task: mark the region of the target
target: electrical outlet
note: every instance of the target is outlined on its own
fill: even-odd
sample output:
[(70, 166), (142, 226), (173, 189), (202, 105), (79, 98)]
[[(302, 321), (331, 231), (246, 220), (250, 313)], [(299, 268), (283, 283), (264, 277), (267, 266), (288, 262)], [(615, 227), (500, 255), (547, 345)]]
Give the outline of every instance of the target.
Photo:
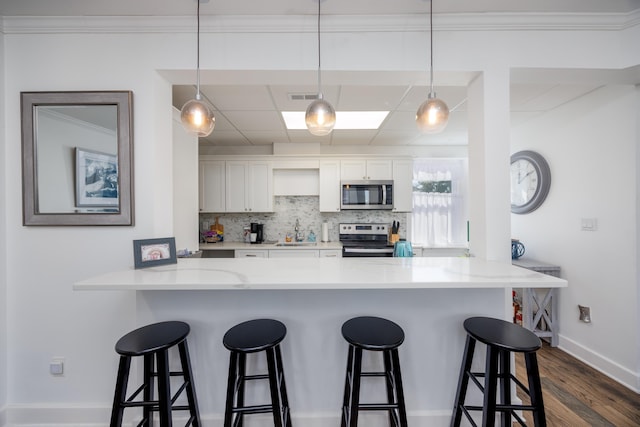
[(597, 231), (597, 218), (582, 218), (581, 221), (581, 230), (584, 231)]
[(579, 310), (580, 314), (579, 319), (580, 320), (586, 323), (591, 323), (591, 317), (590, 308), (591, 307), (578, 305)]
[(52, 359), (49, 365), (49, 371), (51, 375), (56, 376), (63, 376), (64, 374), (64, 358), (55, 358), (53, 359)]

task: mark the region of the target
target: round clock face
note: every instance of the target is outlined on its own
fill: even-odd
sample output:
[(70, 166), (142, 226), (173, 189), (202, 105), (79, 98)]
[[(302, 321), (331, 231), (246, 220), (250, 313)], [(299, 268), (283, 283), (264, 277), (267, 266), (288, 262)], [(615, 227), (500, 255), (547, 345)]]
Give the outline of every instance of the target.
[(510, 179), (511, 177), (511, 212), (518, 214), (528, 213), (538, 208), (546, 198), (550, 187), (550, 179), (551, 181), (549, 166), (543, 157), (537, 153), (530, 151), (521, 151), (511, 156)]

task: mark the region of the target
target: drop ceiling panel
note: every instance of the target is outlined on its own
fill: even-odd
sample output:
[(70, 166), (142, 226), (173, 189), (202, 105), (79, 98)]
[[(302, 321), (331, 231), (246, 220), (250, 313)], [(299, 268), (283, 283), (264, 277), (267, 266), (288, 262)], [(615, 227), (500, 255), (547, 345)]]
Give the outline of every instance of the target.
[(368, 145), (378, 132), (377, 130), (334, 130), (332, 133), (332, 145)]
[(273, 110), (274, 106), (269, 92), (266, 86), (259, 85), (241, 86), (231, 85), (229, 86), (201, 86), (201, 92), (216, 108), (223, 111), (230, 110), (244, 110), (249, 109), (258, 111)]
[(207, 138), (200, 138), (198, 142), (213, 145), (218, 145), (222, 146), (229, 145), (243, 146), (247, 146), (251, 145), (250, 141), (237, 131), (227, 131), (215, 129)]
[(242, 131), (284, 131), (285, 128), (283, 120), (280, 114), (274, 110), (268, 111), (255, 111), (225, 111), (224, 114), (234, 124), (236, 128)]
[(249, 139), (253, 145), (264, 145), (274, 143), (286, 143), (290, 142), (288, 135), (286, 131), (242, 131), (243, 135)]
[(340, 93), (340, 98), (337, 107), (342, 111), (387, 111), (396, 109), (405, 95), (409, 90), (409, 86), (342, 86)]

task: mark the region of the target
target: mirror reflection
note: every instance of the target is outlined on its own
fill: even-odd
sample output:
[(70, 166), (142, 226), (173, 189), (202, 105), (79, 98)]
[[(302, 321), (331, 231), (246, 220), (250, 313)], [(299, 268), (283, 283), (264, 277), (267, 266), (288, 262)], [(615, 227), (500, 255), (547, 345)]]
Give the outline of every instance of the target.
[(133, 225), (132, 187), (131, 92), (110, 91), (106, 92), (22, 92), (23, 157), (23, 225)]
[(34, 130), (37, 164), (38, 207), (40, 213), (119, 212), (117, 157), (117, 107), (113, 105), (93, 105), (89, 106), (74, 105), (70, 106), (35, 106)]

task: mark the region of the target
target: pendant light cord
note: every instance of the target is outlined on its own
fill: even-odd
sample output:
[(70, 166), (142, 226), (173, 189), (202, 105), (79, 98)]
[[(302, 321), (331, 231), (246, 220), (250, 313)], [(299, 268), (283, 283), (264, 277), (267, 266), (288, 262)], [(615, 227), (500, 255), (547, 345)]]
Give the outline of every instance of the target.
[(430, 0), (430, 95), (433, 94), (433, 58), (433, 0)]
[(196, 100), (200, 100), (201, 97), (200, 92), (200, 0), (196, 0), (197, 2), (197, 87)]
[(317, 27), (317, 34), (318, 56), (318, 94), (320, 99), (322, 98), (321, 81), (321, 51), (320, 30), (320, 26), (321, 4), (322, 0), (318, 0), (318, 4)]

